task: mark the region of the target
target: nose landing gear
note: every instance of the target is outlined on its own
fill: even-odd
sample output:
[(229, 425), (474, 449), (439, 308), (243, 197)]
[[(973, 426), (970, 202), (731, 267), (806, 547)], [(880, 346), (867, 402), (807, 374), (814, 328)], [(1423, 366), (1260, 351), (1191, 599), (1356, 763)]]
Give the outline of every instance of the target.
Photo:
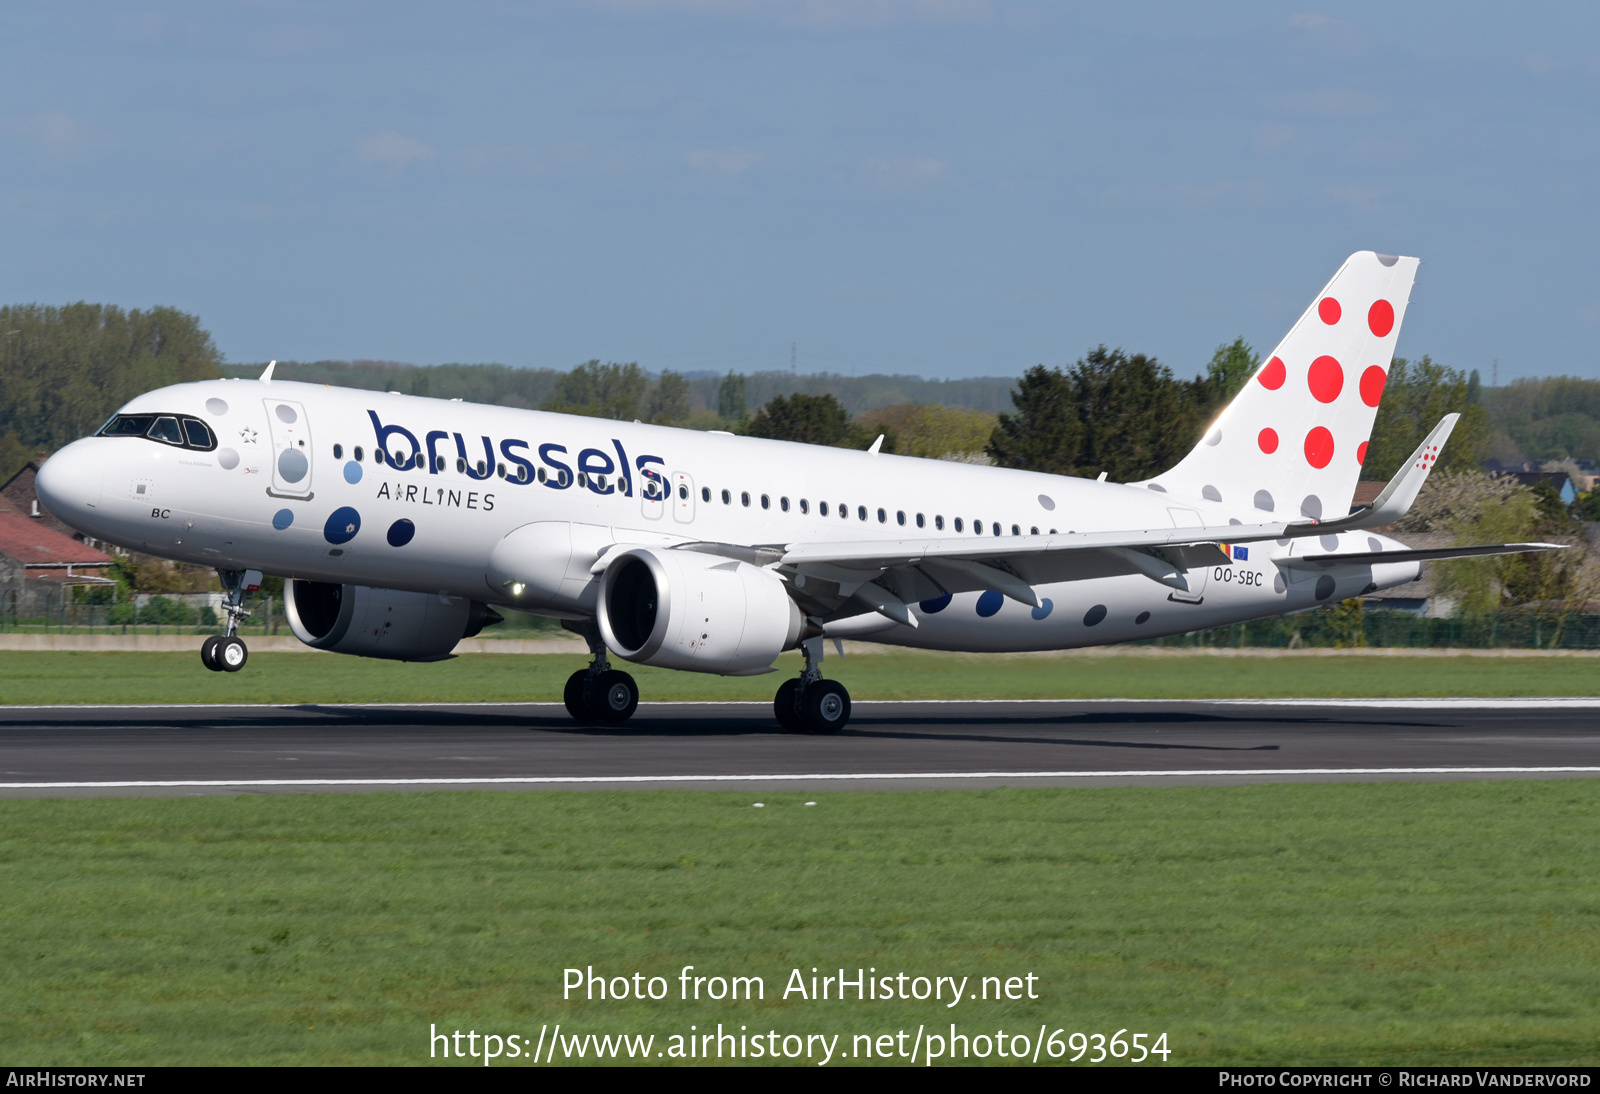
[(846, 688), (836, 681), (821, 679), (820, 668), (823, 657), (823, 639), (820, 635), (803, 641), (801, 648), (805, 658), (805, 668), (799, 677), (785, 681), (779, 688), (774, 700), (774, 713), (782, 729), (794, 733), (829, 734), (840, 732), (849, 721), (852, 701)]
[(564, 690), (564, 701), (570, 715), (579, 722), (621, 724), (633, 716), (639, 701), (639, 690), (630, 674), (610, 668), (608, 653), (594, 620), (587, 620), (582, 623), (563, 621), (563, 627), (584, 637), (594, 658), (588, 668), (575, 672), (568, 678)]
[(226, 621), (224, 635), (208, 637), (202, 645), (201, 660), (205, 667), (212, 671), (236, 672), (243, 668), (248, 658), (248, 650), (244, 642), (235, 634), (241, 620), (253, 614), (242, 606), (245, 594), (260, 587), (262, 576), (260, 571), (230, 571), (218, 570), (218, 574), (227, 592), (223, 605)]

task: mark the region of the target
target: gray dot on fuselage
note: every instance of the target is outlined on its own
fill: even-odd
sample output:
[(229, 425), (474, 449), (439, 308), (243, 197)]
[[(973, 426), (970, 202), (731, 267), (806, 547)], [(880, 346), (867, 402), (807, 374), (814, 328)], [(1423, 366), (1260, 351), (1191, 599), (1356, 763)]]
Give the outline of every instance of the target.
[(206, 408), (209, 413), (219, 416), (225, 416), (228, 412), (228, 404), (223, 400), (219, 398), (209, 398), (206, 403)]
[(1038, 499), (1041, 506), (1048, 511), (1053, 511), (1055, 508), (1055, 502), (1050, 496), (1043, 494), (1039, 494)]
[(1205, 442), (1208, 446), (1215, 446), (1219, 444), (1222, 438), (1222, 434), (1220, 428), (1215, 429), (1206, 437)]
[(1222, 497), (1220, 491), (1215, 486), (1209, 485), (1205, 485), (1202, 489), (1202, 495), (1205, 499), (1216, 502), (1222, 502)]
[(1334, 551), (1338, 549), (1339, 545), (1339, 538), (1335, 535), (1324, 535), (1319, 538), (1320, 545), (1327, 551)]
[(1325, 574), (1318, 578), (1315, 588), (1315, 598), (1320, 601), (1326, 600), (1333, 595), (1336, 585), (1335, 579), (1331, 576)]
[(1315, 495), (1309, 495), (1302, 501), (1300, 509), (1302, 515), (1314, 520), (1321, 518), (1323, 510), (1322, 501)]
[(1375, 553), (1383, 551), (1382, 542), (1375, 537), (1369, 537), (1367, 542), (1370, 550)]
[(1286, 589), (1286, 582), (1284, 576), (1280, 573), (1274, 575), (1273, 589), (1276, 594), (1283, 594)]
[(1149, 490), (1166, 493), (1165, 487), (1155, 483), (1146, 484)]
[(1275, 505), (1272, 495), (1267, 491), (1263, 489), (1256, 492), (1253, 499), (1253, 504), (1255, 508), (1268, 512), (1274, 511)]
[(230, 448), (224, 448), (217, 451), (217, 459), (220, 466), (226, 470), (231, 470), (238, 466), (240, 458), (237, 452)]
[(1108, 610), (1105, 605), (1093, 605), (1085, 614), (1083, 618), (1084, 625), (1092, 627), (1103, 621), (1107, 614)]

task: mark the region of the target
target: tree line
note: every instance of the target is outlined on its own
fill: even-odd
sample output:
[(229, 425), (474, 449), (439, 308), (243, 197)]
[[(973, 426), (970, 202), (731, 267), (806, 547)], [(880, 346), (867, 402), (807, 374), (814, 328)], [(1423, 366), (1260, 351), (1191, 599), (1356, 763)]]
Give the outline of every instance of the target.
[[(488, 365), (417, 366), (375, 361), (280, 362), (279, 378), (740, 433), (848, 447), (865, 447), (882, 434), (884, 451), (934, 458), (952, 458), (1130, 482), (1156, 474), (1180, 460), (1227, 400), (1253, 374), (1261, 358), (1242, 338), (1217, 349), (1204, 371), (1186, 379), (1151, 356), (1099, 346), (1069, 366), (1034, 366), (1019, 379), (928, 381), (913, 377), (664, 372), (651, 376), (638, 363), (589, 361), (567, 371)], [(0, 308), (0, 476), (8, 475), (36, 451), (50, 451), (92, 431), (128, 397), (165, 384), (227, 375), (256, 376), (262, 365), (227, 365), (196, 317), (167, 307), (141, 311), (81, 302), (61, 307), (31, 305)], [(1442, 467), (1475, 467), (1492, 450), (1600, 457), (1600, 383), (1561, 377), (1484, 390), (1477, 378), (1424, 358), (1394, 361), (1367, 459), (1372, 477), (1388, 477), (1444, 412), (1462, 412)]]

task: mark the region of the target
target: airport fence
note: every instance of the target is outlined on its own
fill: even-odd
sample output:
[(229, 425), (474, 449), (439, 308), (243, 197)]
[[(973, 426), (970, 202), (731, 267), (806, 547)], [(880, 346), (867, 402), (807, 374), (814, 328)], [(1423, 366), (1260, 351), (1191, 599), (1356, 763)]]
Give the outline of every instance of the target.
[(1363, 610), (1358, 602), (1347, 602), (1299, 613), (1131, 643), (1156, 647), (1325, 648), (1600, 649), (1600, 614), (1509, 608), (1498, 612), (1433, 618), (1396, 610)]

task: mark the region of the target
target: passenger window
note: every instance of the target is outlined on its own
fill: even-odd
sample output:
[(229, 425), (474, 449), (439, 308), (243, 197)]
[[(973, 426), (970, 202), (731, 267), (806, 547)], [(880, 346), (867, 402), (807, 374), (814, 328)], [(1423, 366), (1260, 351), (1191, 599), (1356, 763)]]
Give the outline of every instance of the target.
[(480, 477), (487, 477), (487, 465), (485, 461), (479, 460), (477, 463), (476, 468), (477, 472)]
[(741, 492), (741, 503), (743, 507), (750, 507), (750, 494), (747, 492)]
[[(847, 505), (841, 502), (838, 507), (841, 519), (848, 519), (849, 515), (849, 510)], [(862, 519), (865, 519), (865, 512), (863, 507), (862, 514)]]
[(800, 512), (806, 515), (809, 511), (809, 503), (807, 499), (801, 498), (799, 504)]
[(362, 462), (364, 458), (364, 449), (360, 446), (356, 446), (353, 450), (353, 455), (356, 462)]
[(547, 483), (547, 471), (544, 467), (540, 467), (537, 472), (537, 479), (539, 483), (543, 484)]
[(587, 474), (581, 471), (577, 476), (577, 485), (581, 488), (587, 488), (588, 483)]
[(964, 528), (963, 519), (959, 517), (954, 518), (953, 527), (956, 532), (962, 532)]
[(522, 483), (527, 483), (530, 477), (528, 465), (524, 464), (519, 469), (517, 480)]
[(497, 474), (500, 479), (505, 479), (507, 474), (506, 467), (504, 463), (497, 463)]
[(935, 525), (936, 529), (942, 531), (944, 528), (944, 518), (940, 515), (936, 515), (935, 520)]
[(819, 502), (819, 514), (824, 517), (829, 516), (829, 504), (825, 501)]
[(780, 507), (783, 512), (788, 512), (790, 507), (790, 502), (786, 495), (780, 498)]
[(457, 473), (465, 474), (467, 466), (466, 460), (459, 456), (456, 462), (456, 469)]
[(711, 500), (711, 493), (708, 487), (702, 487), (701, 491), (702, 501), (709, 503)]
[(918, 513), (916, 516), (916, 525), (919, 529), (925, 527), (925, 519), (924, 514)]
[(183, 441), (177, 417), (163, 416), (157, 418), (147, 434), (150, 438), (174, 445), (182, 445)]
[(906, 523), (906, 514), (902, 511), (897, 511), (897, 523), (903, 527)]
[(1018, 525), (1013, 525), (1011, 531), (1013, 536), (1017, 536), (1021, 535), (1020, 528)]
[(436, 456), (434, 459), (434, 470), (441, 473), (444, 471), (446, 464), (446, 458), (443, 456)]
[(865, 506), (858, 506), (858, 519), (865, 522), (868, 518), (868, 514)]
[(731, 504), (731, 494), (729, 490), (723, 489), (721, 492), (721, 499), (724, 505)]
[(343, 449), (341, 444), (333, 444), (333, 457), (336, 459), (343, 459)]
[(210, 430), (204, 423), (192, 418), (185, 418), (183, 421), (184, 431), (188, 444), (192, 448), (204, 451), (209, 451), (215, 447), (215, 441)]
[(1035, 526), (1030, 528), (1030, 535), (1039, 535), (1039, 528)]
[(678, 489), (678, 495), (680, 499), (687, 500), (687, 490), (686, 486), (680, 485)]
[(764, 494), (761, 497), (761, 507), (765, 510), (770, 508), (770, 499), (768, 495)]

